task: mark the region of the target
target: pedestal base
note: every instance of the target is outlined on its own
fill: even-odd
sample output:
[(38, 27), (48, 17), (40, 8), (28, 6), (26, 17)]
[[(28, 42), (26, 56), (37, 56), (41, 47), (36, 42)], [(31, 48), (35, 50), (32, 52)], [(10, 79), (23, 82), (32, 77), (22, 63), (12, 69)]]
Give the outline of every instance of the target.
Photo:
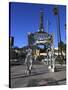
[(48, 69), (51, 69), (51, 66), (48, 66)]
[(55, 68), (53, 68), (50, 66), (48, 68), (50, 73), (51, 72), (55, 72)]
[(55, 71), (52, 67), (51, 69), (50, 67), (49, 72), (55, 72)]
[(51, 72), (55, 72), (55, 69), (53, 68), (52, 67)]

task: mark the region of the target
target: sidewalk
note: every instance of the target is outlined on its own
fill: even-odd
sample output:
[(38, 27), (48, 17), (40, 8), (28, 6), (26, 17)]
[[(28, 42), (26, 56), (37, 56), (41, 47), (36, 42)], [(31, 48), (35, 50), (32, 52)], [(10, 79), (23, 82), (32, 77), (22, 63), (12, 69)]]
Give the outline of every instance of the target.
[(44, 86), (59, 85), (65, 85), (66, 83), (66, 72), (65, 68), (63, 67), (65, 69), (62, 70), (57, 71), (59, 72), (49, 72), (48, 67), (49, 66), (41, 64), (39, 65), (33, 65), (32, 74), (29, 76), (27, 76), (24, 74), (25, 66), (26, 65), (14, 66), (11, 68), (11, 81), (12, 87), (29, 87), (32, 86), (30, 87), (35, 86)]

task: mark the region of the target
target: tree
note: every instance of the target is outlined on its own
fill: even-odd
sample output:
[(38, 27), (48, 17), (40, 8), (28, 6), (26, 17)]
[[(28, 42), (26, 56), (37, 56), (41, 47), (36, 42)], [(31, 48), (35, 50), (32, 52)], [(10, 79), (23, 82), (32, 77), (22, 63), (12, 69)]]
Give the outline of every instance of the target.
[[(61, 65), (62, 65), (65, 60), (66, 63), (66, 43), (65, 45), (63, 41), (62, 40), (59, 44), (59, 48), (58, 46), (59, 50), (59, 52), (63, 52), (61, 56), (60, 57), (59, 61)], [(63, 55), (64, 52), (65, 55)]]
[(59, 51), (60, 51), (62, 47), (62, 50), (65, 54), (66, 52), (66, 45), (62, 40), (59, 44)]

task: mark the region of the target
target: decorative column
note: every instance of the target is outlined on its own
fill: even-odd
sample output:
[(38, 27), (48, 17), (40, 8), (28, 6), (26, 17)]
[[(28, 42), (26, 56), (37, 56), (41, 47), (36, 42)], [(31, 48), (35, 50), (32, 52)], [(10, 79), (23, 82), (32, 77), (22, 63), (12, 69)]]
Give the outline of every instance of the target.
[(52, 63), (51, 52), (50, 50), (48, 53), (48, 55), (50, 60), (49, 63), (50, 61), (48, 68), (51, 69)]
[(52, 43), (51, 47), (52, 57), (52, 61), (51, 72), (55, 72), (55, 62), (54, 51), (54, 41), (53, 43), (54, 39), (54, 35), (52, 33), (52, 39), (51, 43), (52, 41), (51, 45)]
[(47, 53), (47, 64), (49, 67), (49, 61), (48, 50)]
[(43, 20), (43, 11), (40, 11), (40, 23), (39, 28), (39, 32), (44, 32)]

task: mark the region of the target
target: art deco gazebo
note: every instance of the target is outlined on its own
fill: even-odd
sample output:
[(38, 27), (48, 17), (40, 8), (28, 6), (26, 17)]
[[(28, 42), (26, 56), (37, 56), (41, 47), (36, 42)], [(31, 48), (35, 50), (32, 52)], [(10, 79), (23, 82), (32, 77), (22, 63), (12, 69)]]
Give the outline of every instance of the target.
[[(43, 55), (44, 56), (46, 56), (48, 64), (48, 68), (49, 68), (54, 72), (55, 65), (54, 52), (54, 46), (53, 39), (54, 41), (53, 36), (53, 34), (50, 34), (44, 31), (43, 20), (43, 13), (41, 10), (40, 15), (40, 21), (39, 28), (38, 32), (30, 33), (28, 33), (28, 44), (31, 48), (32, 46), (32, 49), (34, 53), (35, 57)], [(43, 52), (42, 54), (40, 49), (38, 53), (37, 50), (38, 52), (38, 47), (37, 49), (38, 45), (43, 45), (44, 47)], [(49, 61), (50, 59), (50, 63), (49, 65)]]

